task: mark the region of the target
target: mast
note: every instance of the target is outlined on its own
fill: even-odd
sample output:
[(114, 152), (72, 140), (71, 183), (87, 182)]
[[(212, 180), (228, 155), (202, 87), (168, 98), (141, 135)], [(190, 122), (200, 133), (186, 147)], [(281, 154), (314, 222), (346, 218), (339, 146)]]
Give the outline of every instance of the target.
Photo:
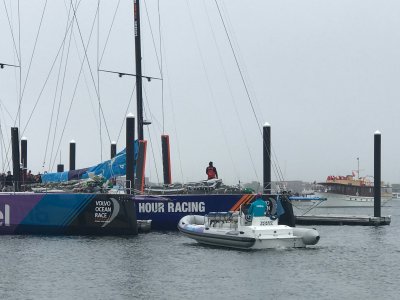
[(144, 140), (143, 131), (143, 109), (142, 86), (142, 77), (141, 54), (141, 47), (140, 24), (140, 17), (139, 0), (134, 0), (134, 19), (135, 41), (135, 49), (136, 71), (136, 76), (137, 111), (137, 118), (138, 118), (137, 122), (138, 126), (138, 140)]

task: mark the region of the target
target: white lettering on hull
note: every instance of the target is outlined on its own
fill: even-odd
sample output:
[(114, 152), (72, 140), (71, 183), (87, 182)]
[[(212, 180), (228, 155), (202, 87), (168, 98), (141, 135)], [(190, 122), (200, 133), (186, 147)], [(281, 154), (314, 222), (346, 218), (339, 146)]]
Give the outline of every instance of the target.
[(205, 202), (169, 202), (165, 203), (161, 202), (148, 203), (150, 202), (142, 203), (144, 202), (138, 204), (138, 212), (141, 213), (166, 213), (164, 212), (171, 213), (177, 212), (192, 213), (205, 213)]
[(7, 204), (5, 204), (4, 209), (4, 214), (1, 210), (0, 213), (0, 226), (10, 226), (10, 206)]

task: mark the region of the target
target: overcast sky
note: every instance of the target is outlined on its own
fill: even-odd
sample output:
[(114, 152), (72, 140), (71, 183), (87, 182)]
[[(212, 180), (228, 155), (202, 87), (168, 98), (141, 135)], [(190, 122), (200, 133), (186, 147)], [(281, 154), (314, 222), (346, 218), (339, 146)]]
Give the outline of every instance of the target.
[[(164, 84), (156, 80), (144, 83), (146, 118), (154, 122), (144, 132), (149, 143), (146, 172), (152, 182), (162, 181), (160, 134), (170, 134), (173, 181), (192, 181), (205, 179), (205, 168), (212, 160), (225, 183), (262, 181), (262, 140), (260, 129), (265, 122), (271, 123), (273, 151), (285, 180), (324, 181), (328, 175), (346, 175), (357, 169), (357, 156), (360, 162), (361, 176), (373, 175), (373, 140), (376, 129), (382, 132), (382, 179), (391, 183), (400, 183), (399, 155), (400, 133), (400, 7), (399, 1), (357, 0), (302, 0), (284, 1), (255, 0), (247, 1), (231, 0), (218, 2), (250, 94), (249, 100), (214, 1), (160, 0), (160, 28), (157, 0), (141, 1), (143, 75), (162, 77), (158, 62), (162, 59)], [(45, 0), (20, 0), (20, 39), (18, 33), (18, 1), (6, 0), (0, 5), (0, 62), (18, 65), (19, 47), (22, 59), (21, 75), (23, 88), (27, 79), (21, 103), (20, 129), (28, 139), (28, 166), (34, 173), (56, 168), (61, 161), (68, 170), (68, 146), (71, 139), (77, 142), (77, 168), (87, 167), (109, 158), (111, 140), (118, 141), (118, 151), (125, 147), (125, 118), (127, 111), (136, 115), (136, 98), (131, 96), (135, 81), (133, 77), (97, 72), (98, 58), (104, 52), (99, 68), (135, 74), (133, 19), (132, 0), (121, 0), (116, 15), (114, 25), (110, 28), (118, 0), (100, 1), (100, 23), (96, 18), (97, 0), (83, 0), (76, 9), (76, 19), (65, 38), (70, 0), (48, 0), (28, 77), (28, 72)], [(18, 108), (20, 74), (17, 68), (7, 67), (0, 70), (0, 120), (2, 136), (1, 155), (1, 169), (6, 171), (11, 127), (14, 123)], [(85, 60), (80, 77), (81, 63), (84, 57), (83, 45), (89, 42), (87, 54), (91, 67)], [(103, 112), (99, 114), (98, 93)], [(160, 56), (160, 31), (161, 27), (162, 52)]]

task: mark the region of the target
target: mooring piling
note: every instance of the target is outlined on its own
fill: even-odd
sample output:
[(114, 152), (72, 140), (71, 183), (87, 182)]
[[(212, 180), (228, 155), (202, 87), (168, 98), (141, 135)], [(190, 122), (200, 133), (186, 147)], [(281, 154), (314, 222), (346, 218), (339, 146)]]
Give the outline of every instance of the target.
[(69, 165), (70, 166), (69, 169), (71, 170), (75, 170), (76, 156), (76, 142), (73, 140), (71, 140), (69, 146)]
[(271, 192), (271, 127), (269, 123), (265, 123), (263, 127), (263, 193), (266, 194), (270, 194)]
[(112, 160), (116, 155), (116, 153), (117, 145), (115, 141), (112, 141), (111, 144), (110, 154), (111, 154), (110, 156)]
[(126, 118), (126, 186), (126, 190), (128, 194), (134, 194), (134, 175), (135, 165), (134, 154), (135, 132), (135, 118), (133, 114), (129, 113)]
[(381, 133), (377, 130), (374, 135), (374, 217), (381, 217)]

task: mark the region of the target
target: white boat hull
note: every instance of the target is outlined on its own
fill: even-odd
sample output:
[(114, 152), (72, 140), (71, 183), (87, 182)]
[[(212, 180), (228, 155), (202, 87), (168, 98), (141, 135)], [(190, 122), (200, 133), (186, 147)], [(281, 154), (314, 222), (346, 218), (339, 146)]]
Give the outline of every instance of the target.
[(260, 249), (283, 248), (303, 248), (309, 245), (315, 245), (319, 240), (319, 233), (314, 229), (298, 228), (294, 228), (284, 225), (278, 225), (277, 220), (273, 220), (268, 217), (253, 218), (252, 223), (245, 225), (241, 224), (245, 220), (238, 219), (236, 223), (228, 218), (221, 219), (215, 222), (210, 222), (206, 216), (193, 215), (189, 215), (184, 217), (179, 221), (178, 228), (182, 234), (197, 241), (202, 244), (242, 249)]
[[(374, 197), (358, 196), (344, 195), (331, 193), (325, 192), (327, 193), (321, 192), (323, 193), (316, 193), (316, 196), (328, 198), (317, 207), (374, 207)], [(384, 196), (386, 197), (381, 197), (381, 206), (383, 206), (393, 198), (389, 197)]]

